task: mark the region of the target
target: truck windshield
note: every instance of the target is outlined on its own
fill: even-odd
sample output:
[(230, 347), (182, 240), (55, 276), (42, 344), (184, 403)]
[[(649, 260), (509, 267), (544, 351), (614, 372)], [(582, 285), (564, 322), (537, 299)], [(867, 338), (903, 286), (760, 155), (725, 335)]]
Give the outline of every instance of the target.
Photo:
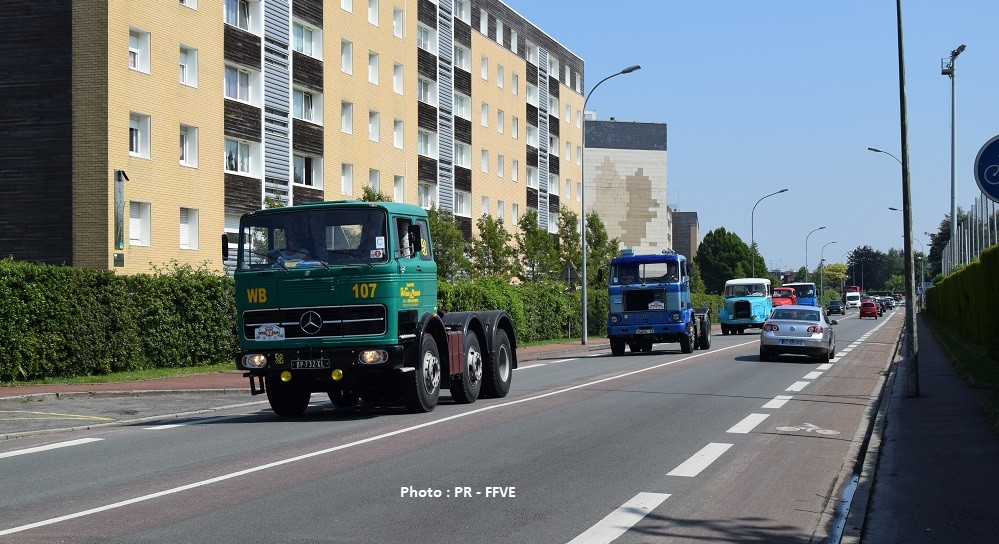
[(241, 223), (237, 270), (248, 270), (276, 268), (321, 267), (336, 265), (381, 263), (387, 260), (386, 214), (382, 209), (369, 207), (315, 210), (297, 210), (247, 216)]
[(725, 298), (759, 296), (757, 297), (767, 296), (766, 284), (758, 283), (760, 284), (745, 284), (727, 285), (725, 288)]
[(679, 281), (678, 262), (672, 261), (670, 262), (648, 263), (619, 263), (612, 266), (611, 277), (611, 284), (618, 285), (649, 283), (671, 283)]

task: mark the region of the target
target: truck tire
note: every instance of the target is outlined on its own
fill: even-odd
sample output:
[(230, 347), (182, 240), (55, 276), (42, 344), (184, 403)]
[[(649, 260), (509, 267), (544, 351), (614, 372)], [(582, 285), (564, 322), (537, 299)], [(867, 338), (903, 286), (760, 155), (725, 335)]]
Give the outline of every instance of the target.
[(611, 351), (613, 356), (620, 356), (624, 354), (625, 348), (625, 342), (623, 338), (617, 337), (610, 337), (610, 343)]
[(471, 404), (478, 398), (482, 383), (483, 369), (483, 358), (478, 339), (475, 334), (470, 331), (464, 336), (463, 357), (463, 366), (461, 375), (456, 377), (452, 376), (450, 392), (454, 402), (461, 404)]
[(710, 348), (711, 343), (710, 320), (704, 316), (699, 317), (698, 334), (698, 349), (705, 350)]
[(721, 325), (722, 335), (726, 336), (730, 334), (730, 330), (728, 326), (724, 324)]
[(513, 363), (513, 353), (507, 332), (499, 328), (495, 334), (495, 341), (494, 356), (486, 361), (482, 379), (482, 394), (491, 398), (501, 398), (507, 395), (511, 387)]
[(337, 389), (328, 392), (328, 395), (332, 404), (339, 408), (348, 408), (353, 407), (359, 402), (359, 395), (348, 389)]
[(411, 374), (407, 372), (403, 392), (405, 403), (409, 411), (415, 413), (424, 413), (432, 411), (437, 404), (440, 392), (441, 374), (441, 362), (437, 345), (433, 338), (430, 334), (423, 334), (414, 370)]
[(267, 397), (272, 410), (280, 417), (296, 417), (302, 415), (307, 408), (312, 394), (294, 383), (281, 381), (278, 376), (265, 376), (265, 388)]
[(682, 336), (679, 343), (680, 343), (681, 351), (682, 353), (687, 354), (692, 353), (693, 349), (693, 340), (689, 328), (688, 329), (687, 333)]

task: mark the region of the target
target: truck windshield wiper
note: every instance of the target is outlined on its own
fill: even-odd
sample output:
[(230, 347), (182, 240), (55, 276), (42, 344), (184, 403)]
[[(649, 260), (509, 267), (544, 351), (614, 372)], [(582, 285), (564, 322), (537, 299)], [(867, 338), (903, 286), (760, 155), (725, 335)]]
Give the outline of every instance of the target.
[(371, 263), (361, 255), (361, 253), (355, 250), (331, 249), (327, 249), (326, 251), (328, 255), (333, 254), (340, 255), (344, 255), (355, 258), (366, 264), (370, 268), (374, 266)]

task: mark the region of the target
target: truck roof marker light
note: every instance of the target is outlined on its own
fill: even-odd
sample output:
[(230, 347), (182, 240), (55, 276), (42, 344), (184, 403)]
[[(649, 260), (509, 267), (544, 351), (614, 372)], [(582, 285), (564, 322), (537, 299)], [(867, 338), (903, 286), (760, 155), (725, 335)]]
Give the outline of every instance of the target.
[(290, 382), (292, 378), (292, 374), (289, 371), (285, 370), (287, 371), (282, 371), (280, 375), (280, 378), (282, 382)]

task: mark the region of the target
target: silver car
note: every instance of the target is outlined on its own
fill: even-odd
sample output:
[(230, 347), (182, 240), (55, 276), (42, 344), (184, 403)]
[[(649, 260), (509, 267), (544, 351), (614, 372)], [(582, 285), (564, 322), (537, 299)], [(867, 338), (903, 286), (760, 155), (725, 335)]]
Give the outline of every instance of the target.
[(775, 308), (765, 323), (761, 334), (760, 361), (771, 361), (781, 354), (801, 354), (817, 357), (824, 363), (828, 363), (835, 355), (835, 333), (833, 326), (839, 323), (835, 320), (829, 320), (824, 309), (816, 306), (788, 305)]

